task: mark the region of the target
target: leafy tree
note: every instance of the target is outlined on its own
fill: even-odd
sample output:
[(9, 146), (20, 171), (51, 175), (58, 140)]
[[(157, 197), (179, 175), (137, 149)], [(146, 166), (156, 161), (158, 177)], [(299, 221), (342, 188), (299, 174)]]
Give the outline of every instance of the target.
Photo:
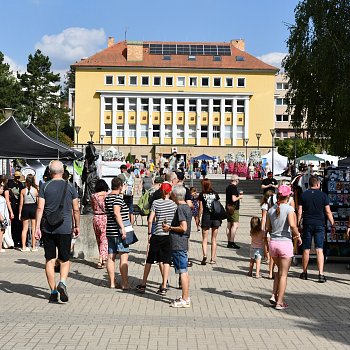
[(330, 151), (338, 155), (350, 155), (350, 133), (349, 122), (350, 100), (350, 2), (346, 0), (301, 0), (295, 10), (295, 25), (290, 26), (290, 35), (287, 43), (289, 52), (283, 63), (285, 71), (289, 77), (291, 87), (289, 93), (293, 107), (291, 108), (293, 125), (300, 127), (304, 124), (308, 130), (309, 135), (328, 140), (330, 147)]
[[(4, 55), (0, 50), (0, 109), (7, 108), (11, 108), (18, 109), (20, 105), (21, 101), (21, 89), (19, 84), (16, 78), (10, 69), (10, 65), (4, 62)], [(3, 114), (0, 114), (1, 121), (3, 118)]]
[(69, 71), (66, 72), (64, 86), (62, 97), (63, 99), (68, 100), (69, 90), (71, 88), (75, 88), (75, 68), (71, 67)]
[(322, 147), (320, 143), (312, 140), (304, 139), (297, 138), (296, 140), (292, 139), (276, 140), (276, 147), (278, 147), (278, 153), (289, 158), (289, 160), (293, 160), (295, 155), (296, 150), (296, 158), (303, 156), (301, 155), (309, 154), (322, 153)]

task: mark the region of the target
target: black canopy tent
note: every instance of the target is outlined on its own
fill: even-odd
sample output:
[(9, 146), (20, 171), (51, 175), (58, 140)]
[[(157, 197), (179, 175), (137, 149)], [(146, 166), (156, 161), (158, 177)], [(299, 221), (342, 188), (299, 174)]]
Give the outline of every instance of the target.
[(350, 166), (350, 157), (347, 157), (347, 158), (339, 160), (338, 162), (338, 166)]
[(208, 161), (206, 160), (213, 161), (216, 159), (213, 157), (209, 156), (205, 154), (204, 154), (191, 158), (191, 162), (193, 162), (195, 160), (203, 160)]

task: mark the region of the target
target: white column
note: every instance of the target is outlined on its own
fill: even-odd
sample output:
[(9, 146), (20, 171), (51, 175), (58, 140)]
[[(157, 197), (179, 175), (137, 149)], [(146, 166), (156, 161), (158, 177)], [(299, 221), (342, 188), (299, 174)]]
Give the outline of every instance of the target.
[[(225, 100), (223, 97), (220, 102), (220, 146), (224, 146), (225, 144)], [(232, 101), (231, 104), (232, 106)]]
[(164, 122), (165, 124), (165, 98), (161, 98), (160, 116), (160, 144), (164, 144), (165, 127)]
[(116, 97), (113, 97), (112, 102), (112, 144), (115, 144), (116, 142)]
[(213, 142), (213, 100), (211, 97), (209, 100), (209, 104), (208, 121), (208, 145), (211, 146), (212, 146)]
[(245, 121), (244, 128), (244, 138), (249, 138), (249, 116), (250, 118), (249, 111), (250, 102), (249, 104), (249, 98), (246, 98), (245, 101), (245, 112), (244, 123)]
[(139, 97), (137, 97), (136, 102), (136, 144), (140, 144), (141, 130), (141, 98)]
[[(128, 129), (126, 131), (126, 124), (128, 125), (129, 116), (129, 97), (127, 97), (125, 98), (124, 111), (124, 119), (123, 132), (124, 144), (127, 143), (128, 139)], [(127, 125), (127, 129), (128, 127)]]
[(232, 122), (232, 145), (235, 146), (237, 145), (237, 98), (234, 98), (233, 101), (233, 112), (232, 117), (233, 115)]
[(177, 127), (177, 99), (175, 98), (173, 98), (172, 119), (172, 144), (176, 145)]
[(187, 145), (188, 143), (189, 125), (189, 98), (185, 98), (185, 104), (184, 121), (184, 144)]
[(100, 135), (106, 136), (105, 135), (105, 131), (104, 114), (104, 96), (100, 96)]
[(148, 117), (149, 115), (147, 128), (148, 132), (148, 145), (152, 145), (153, 131), (153, 98), (149, 98), (149, 102), (148, 115)]
[(197, 100), (197, 108), (196, 125), (196, 145), (200, 145), (201, 127), (200, 119), (201, 115), (201, 100), (199, 97)]

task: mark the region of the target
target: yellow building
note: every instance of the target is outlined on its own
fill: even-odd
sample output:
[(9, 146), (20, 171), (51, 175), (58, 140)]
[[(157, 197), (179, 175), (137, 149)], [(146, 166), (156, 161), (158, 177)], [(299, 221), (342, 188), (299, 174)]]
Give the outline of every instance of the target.
[(108, 48), (73, 65), (76, 70), (76, 80), (74, 102), (75, 125), (81, 127), (79, 134), (79, 143), (84, 143), (91, 139), (88, 131), (95, 131), (93, 141), (100, 144), (117, 146), (126, 153), (130, 152), (138, 157), (143, 156), (151, 157), (160, 152), (170, 154), (173, 147), (177, 147), (178, 153), (197, 155), (203, 153), (222, 156), (246, 145), (244, 140), (249, 138), (248, 147), (256, 149), (257, 143), (256, 133), (261, 133), (260, 146), (268, 147), (271, 143), (270, 129), (274, 127), (274, 107), (275, 75), (277, 68), (264, 63), (246, 52), (243, 40), (233, 40), (229, 43), (140, 42), (130, 41), (114, 43), (114, 39), (109, 37)]

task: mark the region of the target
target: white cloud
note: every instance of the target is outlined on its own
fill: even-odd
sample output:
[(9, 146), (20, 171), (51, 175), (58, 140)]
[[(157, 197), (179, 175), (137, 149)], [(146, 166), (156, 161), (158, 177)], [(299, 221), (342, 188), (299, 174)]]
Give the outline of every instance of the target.
[(75, 27), (64, 29), (60, 34), (47, 35), (43, 36), (41, 40), (35, 45), (35, 49), (40, 49), (43, 54), (47, 55), (52, 63), (54, 69), (64, 69), (68, 70), (69, 65), (74, 63), (84, 57), (90, 56), (98, 51), (105, 46), (106, 40), (106, 35), (103, 28), (99, 29), (91, 29)]
[(281, 68), (281, 65), (282, 61), (287, 54), (288, 53), (276, 52), (272, 52), (256, 57), (259, 59), (268, 64), (272, 65), (276, 67)]
[(13, 73), (15, 76), (17, 72), (18, 72), (22, 74), (26, 71), (26, 67), (22, 66), (23, 65), (18, 64), (12, 59), (8, 56), (4, 55), (4, 62), (10, 65), (10, 69)]

